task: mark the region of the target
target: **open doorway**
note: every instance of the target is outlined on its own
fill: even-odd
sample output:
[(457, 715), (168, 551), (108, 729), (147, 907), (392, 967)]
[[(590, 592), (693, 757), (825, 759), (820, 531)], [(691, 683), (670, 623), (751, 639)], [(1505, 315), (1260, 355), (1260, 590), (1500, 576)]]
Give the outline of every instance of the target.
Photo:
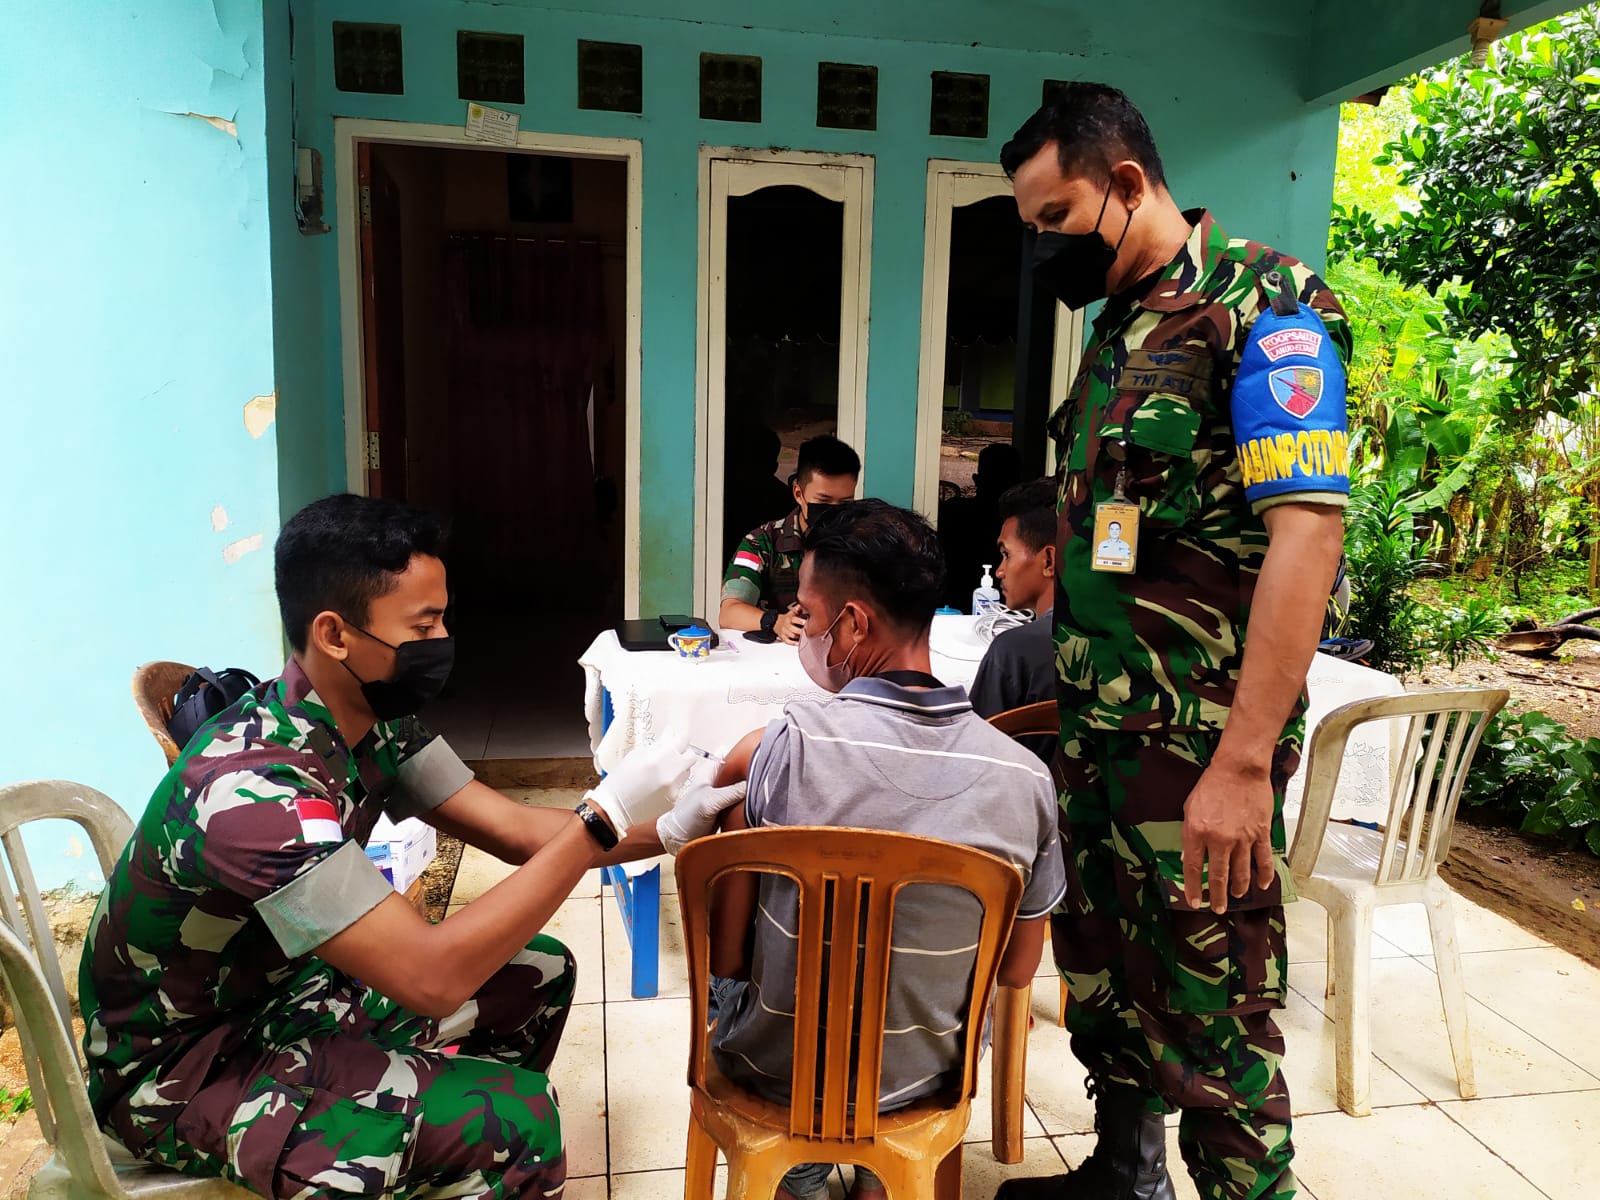
[[(929, 165), (915, 505), (937, 523), (947, 565), (946, 603), (967, 610), (985, 564), (995, 565), (998, 497), (1021, 478), (1021, 458), (1014, 446), (1022, 415), (1015, 410), (1019, 297), (1024, 237), (1009, 184), (997, 166), (937, 160)], [(1081, 353), (1082, 318), (1058, 307), (1051, 395), (1061, 395)]]
[(790, 486), (800, 443), (819, 434), (837, 434), (841, 269), (844, 205), (800, 186), (772, 186), (728, 200), (727, 223), (724, 498), (721, 560), (728, 563), (743, 536), (762, 523), (785, 516), (795, 507)]
[(703, 157), (701, 291), (702, 354), (700, 444), (703, 483), (697, 495), (699, 566), (696, 583), (696, 610), (714, 618), (724, 570), (740, 538), (761, 523), (787, 514), (794, 506), (789, 486), (801, 442), (831, 432), (863, 453), (871, 183), (871, 159), (790, 152), (751, 153), (751, 158)]
[(597, 634), (626, 616), (628, 503), (628, 305), (629, 163), (624, 160), (433, 145), (360, 142), (362, 403), (368, 489), (441, 513), (450, 524), (451, 620), (458, 655), (449, 687), (424, 717), (467, 759), (582, 756), (588, 749), (579, 654)]

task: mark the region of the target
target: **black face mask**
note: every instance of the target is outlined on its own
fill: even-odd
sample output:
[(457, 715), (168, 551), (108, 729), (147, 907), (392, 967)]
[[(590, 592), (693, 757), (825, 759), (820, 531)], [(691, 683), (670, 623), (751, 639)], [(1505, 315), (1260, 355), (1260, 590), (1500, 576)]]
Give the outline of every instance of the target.
[(1069, 309), (1081, 309), (1107, 295), (1107, 277), (1130, 225), (1133, 212), (1129, 209), (1127, 222), (1115, 248), (1105, 241), (1099, 230), (1109, 198), (1111, 187), (1109, 181), (1095, 228), (1087, 233), (1064, 234), (1047, 231), (1037, 236), (1032, 266), (1036, 279)]
[(449, 637), (408, 641), (395, 646), (351, 623), (350, 628), (395, 651), (395, 671), (389, 679), (362, 681), (345, 659), (343, 664), (357, 680), (364, 698), (376, 718), (383, 722), (414, 715), (442, 690), (453, 666), (453, 640)]

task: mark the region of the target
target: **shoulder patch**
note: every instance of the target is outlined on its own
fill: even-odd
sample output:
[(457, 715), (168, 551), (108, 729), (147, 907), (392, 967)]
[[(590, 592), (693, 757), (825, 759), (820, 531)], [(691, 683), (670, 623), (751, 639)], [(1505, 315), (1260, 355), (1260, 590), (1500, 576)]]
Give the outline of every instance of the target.
[(1250, 502), (1305, 492), (1349, 493), (1349, 441), (1346, 410), (1346, 379), (1342, 362), (1319, 314), (1307, 304), (1292, 313), (1262, 312), (1253, 324), (1242, 353), (1230, 401), (1241, 478)]

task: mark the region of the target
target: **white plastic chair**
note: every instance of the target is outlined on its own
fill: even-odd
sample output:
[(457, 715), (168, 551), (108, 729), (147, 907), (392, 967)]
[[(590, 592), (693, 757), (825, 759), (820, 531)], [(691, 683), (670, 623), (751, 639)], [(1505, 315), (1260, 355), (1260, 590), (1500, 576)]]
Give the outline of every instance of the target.
[(230, 1200), (253, 1195), (220, 1179), (191, 1178), (134, 1159), (126, 1149), (100, 1132), (89, 1104), (82, 1061), (71, 1032), (69, 1003), (48, 919), (23, 845), (21, 829), (28, 822), (46, 819), (71, 819), (83, 828), (95, 851), (103, 873), (108, 874), (132, 832), (132, 820), (104, 793), (62, 780), (24, 782), (0, 787), (0, 838), (11, 879), (0, 877), (0, 966), (15, 1015), (41, 1132), (56, 1151), (29, 1186), (30, 1200), (131, 1200), (135, 1197), (181, 1197), (185, 1200)]
[[(1381, 905), (1422, 902), (1426, 907), (1444, 1013), (1461, 1097), (1474, 1098), (1476, 1088), (1470, 1051), (1466, 995), (1449, 889), (1437, 875), (1437, 864), (1447, 854), (1462, 786), (1488, 720), (1506, 704), (1510, 693), (1502, 689), (1459, 689), (1422, 692), (1358, 701), (1333, 710), (1316, 728), (1309, 752), (1304, 799), (1288, 861), (1299, 895), (1323, 906), (1328, 913), (1328, 994), (1335, 1001), (1337, 1101), (1341, 1109), (1352, 1116), (1370, 1115), (1370, 1057), (1371, 943), (1374, 910)], [(1393, 761), (1389, 812), (1381, 831), (1328, 821), (1347, 743), (1355, 726), (1378, 720), (1393, 720), (1400, 729)]]

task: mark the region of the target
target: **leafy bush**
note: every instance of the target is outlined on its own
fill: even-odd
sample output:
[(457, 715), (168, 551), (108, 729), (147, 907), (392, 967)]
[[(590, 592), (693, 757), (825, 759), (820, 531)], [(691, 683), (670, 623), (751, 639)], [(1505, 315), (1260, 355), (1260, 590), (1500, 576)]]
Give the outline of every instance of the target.
[(1425, 563), (1417, 534), (1415, 506), (1394, 480), (1382, 480), (1355, 486), (1347, 513), (1346, 544), (1347, 567), (1352, 591), (1347, 627), (1355, 636), (1371, 640), (1374, 645), (1368, 660), (1376, 669), (1403, 672), (1419, 666), (1424, 656), (1423, 610), (1409, 593)]
[(1538, 711), (1502, 712), (1491, 721), (1463, 787), (1462, 803), (1527, 832), (1583, 843), (1591, 851), (1600, 856), (1600, 738), (1575, 738), (1562, 723)]
[(12, 1122), (34, 1107), (30, 1088), (26, 1086), (13, 1093), (9, 1088), (0, 1087), (0, 1122)]
[(1431, 629), (1425, 640), (1429, 651), (1446, 662), (1453, 669), (1470, 658), (1490, 656), (1492, 640), (1508, 626), (1501, 605), (1489, 598), (1473, 597), (1467, 600), (1465, 607), (1437, 608), (1423, 604), (1418, 604)]

